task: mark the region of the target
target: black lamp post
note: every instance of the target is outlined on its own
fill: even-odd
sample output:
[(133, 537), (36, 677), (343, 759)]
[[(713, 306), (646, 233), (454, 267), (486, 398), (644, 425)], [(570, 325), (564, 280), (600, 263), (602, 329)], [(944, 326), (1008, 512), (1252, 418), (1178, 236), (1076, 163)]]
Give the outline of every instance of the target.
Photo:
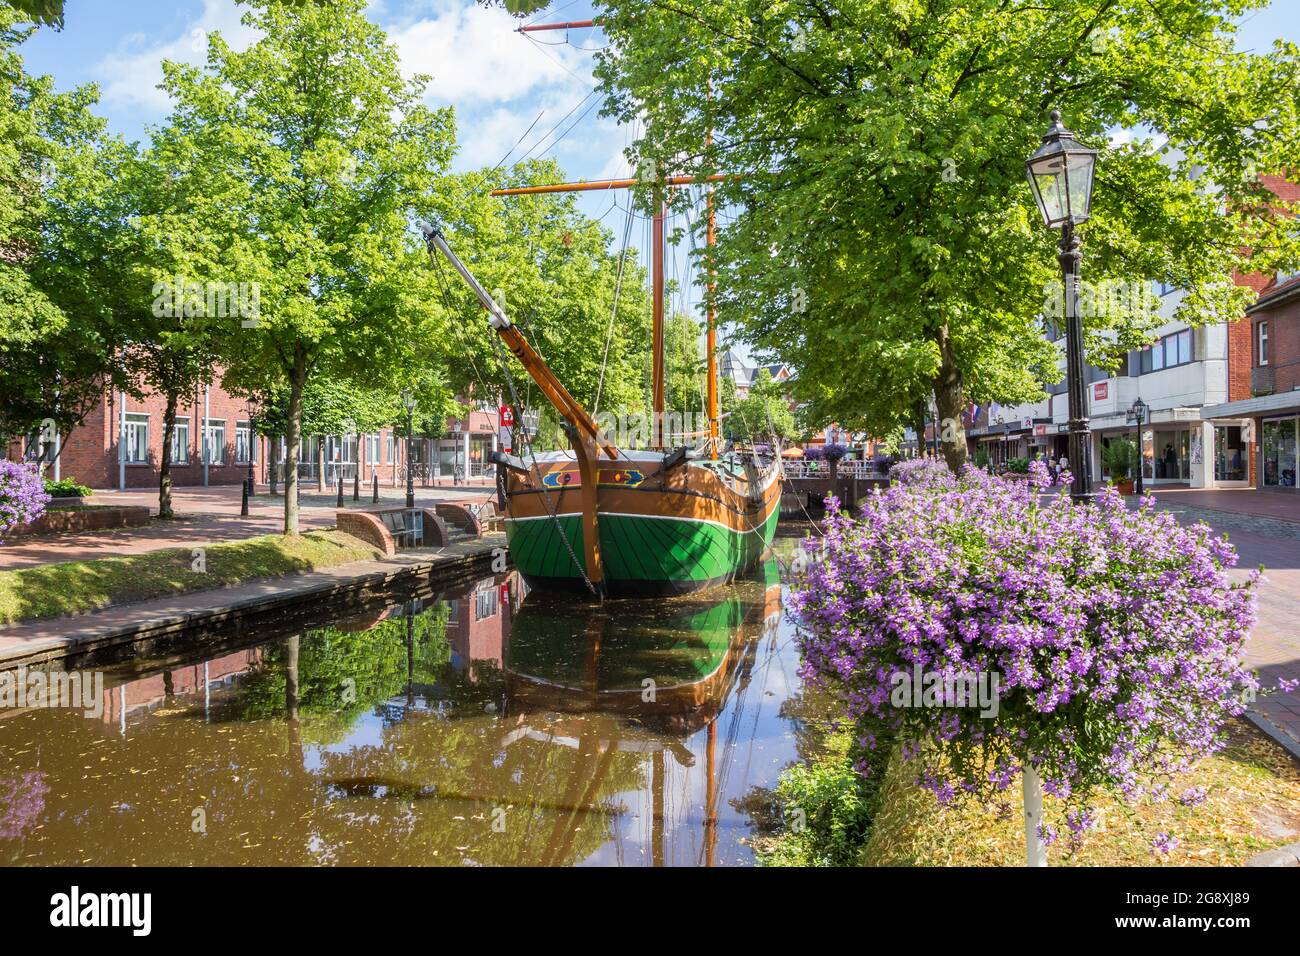
[(251, 498), (255, 493), (255, 452), (257, 440), (257, 435), (255, 429), (255, 416), (253, 406), (249, 404), (248, 409), (249, 416), (247, 452), (248, 458), (248, 466), (246, 480), (248, 494)]
[(406, 498), (406, 508), (413, 509), (415, 504), (414, 498), (413, 465), (411, 456), (413, 440), (413, 415), (416, 405), (416, 401), (412, 392), (405, 389), (402, 393), (402, 402), (407, 412), (408, 432), (406, 454), (407, 477)]
[(1037, 204), (1047, 226), (1061, 229), (1058, 260), (1062, 268), (1067, 339), (1067, 370), (1069, 421), (1069, 461), (1073, 474), (1071, 497), (1076, 500), (1090, 500), (1092, 496), (1090, 427), (1088, 417), (1081, 320), (1078, 311), (1078, 283), (1081, 259), (1080, 240), (1075, 227), (1088, 219), (1097, 152), (1079, 144), (1061, 122), (1060, 111), (1051, 111), (1052, 126), (1043, 138), (1041, 147), (1026, 161), (1027, 175)]
[(1144, 492), (1144, 458), (1142, 452), (1142, 429), (1145, 423), (1148, 407), (1139, 396), (1134, 402), (1130, 409), (1130, 414), (1136, 424), (1138, 432), (1138, 439), (1137, 443), (1138, 455), (1136, 482), (1136, 491), (1140, 497)]

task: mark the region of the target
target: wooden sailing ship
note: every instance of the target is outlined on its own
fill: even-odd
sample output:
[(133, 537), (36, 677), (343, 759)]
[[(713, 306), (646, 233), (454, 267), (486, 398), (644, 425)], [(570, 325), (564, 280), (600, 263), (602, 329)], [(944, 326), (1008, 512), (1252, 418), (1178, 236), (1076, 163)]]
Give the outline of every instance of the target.
[[(616, 447), (557, 378), (499, 306), (452, 251), (439, 227), (423, 226), (430, 252), (444, 255), (487, 309), (490, 325), (564, 420), (572, 451), (529, 453), (526, 459), (498, 454), (493, 460), (505, 471), (504, 520), (513, 562), (533, 588), (590, 590), (598, 595), (651, 595), (683, 593), (729, 582), (753, 566), (775, 536), (781, 489), (780, 455), (760, 456), (753, 450), (724, 449), (719, 440), (715, 318), (712, 280), (707, 301), (707, 412), (710, 432), (701, 447), (666, 447), (664, 431), (664, 216), (662, 203), (654, 218), (653, 293), (653, 431), (649, 449), (627, 450)], [(637, 185), (633, 180), (500, 190), (496, 195), (620, 188)], [(714, 222), (710, 197), (708, 241), (713, 244)], [(691, 177), (672, 177), (667, 185), (693, 183)]]

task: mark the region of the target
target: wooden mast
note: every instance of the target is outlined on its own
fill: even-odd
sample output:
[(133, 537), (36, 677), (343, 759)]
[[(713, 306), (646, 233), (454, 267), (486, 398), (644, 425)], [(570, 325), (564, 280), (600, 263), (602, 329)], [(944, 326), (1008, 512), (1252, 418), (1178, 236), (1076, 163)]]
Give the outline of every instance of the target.
[(707, 287), (706, 319), (707, 409), (711, 459), (717, 460), (719, 439), (719, 408), (716, 315), (716, 272), (713, 259), (716, 236), (716, 222), (713, 192), (710, 187), (707, 198), (708, 214), (706, 242), (709, 275)]
[(651, 446), (662, 451), (664, 444), (665, 382), (664, 377), (664, 301), (665, 286), (664, 277), (665, 221), (663, 199), (657, 200), (653, 223), (652, 286), (653, 290), (652, 329), (652, 404), (653, 418)]

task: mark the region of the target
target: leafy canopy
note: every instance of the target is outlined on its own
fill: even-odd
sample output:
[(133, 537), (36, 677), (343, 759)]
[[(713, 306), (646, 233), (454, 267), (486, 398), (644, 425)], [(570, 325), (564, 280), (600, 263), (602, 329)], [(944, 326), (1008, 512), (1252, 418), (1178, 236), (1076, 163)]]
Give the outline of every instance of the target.
[[(736, 215), (720, 227), (717, 249), (720, 314), (758, 351), (798, 367), (795, 394), (814, 417), (881, 432), (900, 422), (942, 379), (950, 408), (961, 390), (977, 400), (1024, 401), (1041, 397), (1041, 382), (1058, 379), (1056, 352), (1040, 332), (1045, 297), (1058, 274), (1054, 234), (1042, 227), (1023, 168), (1056, 107), (1083, 142), (1100, 149), (1091, 221), (1084, 228), (1084, 278), (1146, 284), (1155, 278), (1186, 290), (1178, 318), (1197, 323), (1238, 317), (1247, 293), (1231, 285), (1231, 274), (1298, 262), (1297, 239), (1283, 229), (1286, 210), (1253, 174), (1299, 168), (1297, 48), (1286, 42), (1263, 54), (1234, 52), (1235, 19), (1266, 0), (1042, 0), (1033, 4), (993, 0), (715, 0), (704, 6), (672, 0), (602, 0), (600, 15), (610, 41), (596, 68), (614, 116), (646, 125), (632, 160), (665, 173), (737, 173), (717, 187), (720, 201)], [(1089, 360), (1104, 365), (1148, 340), (1157, 319), (1146, 306), (1122, 304), (1087, 322)]]

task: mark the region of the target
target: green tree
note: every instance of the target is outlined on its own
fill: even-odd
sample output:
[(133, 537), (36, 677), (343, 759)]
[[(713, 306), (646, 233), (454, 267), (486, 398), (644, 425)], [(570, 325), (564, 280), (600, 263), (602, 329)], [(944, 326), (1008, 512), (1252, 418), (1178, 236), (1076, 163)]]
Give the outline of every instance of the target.
[(201, 68), (166, 62), (164, 86), (176, 103), (169, 127), (204, 178), (204, 229), (214, 237), (215, 262), (198, 253), (191, 263), (192, 275), (217, 274), (258, 288), (259, 314), (255, 320), (205, 317), (197, 323), (217, 344), (227, 389), (254, 397), (287, 390), (285, 533), (298, 533), (297, 476), (305, 386), (314, 377), (360, 381), (395, 394), (424, 369), (443, 360), (448, 328), (425, 264), (423, 247), (408, 222), (411, 210), (426, 207), (454, 148), (451, 110), (432, 111), (420, 103), (427, 78), (403, 79), (396, 52), (380, 29), (363, 17), (363, 0), (296, 4), (267, 0), (252, 4), (243, 21), (259, 31), (260, 39), (243, 53), (234, 52), (219, 34), (210, 35), (207, 63)]
[(20, 14), (19, 20), (27, 21), (60, 29), (64, 26), (64, 0), (0, 0), (0, 6), (6, 6)]
[(678, 312), (671, 315), (665, 323), (665, 402), (667, 411), (684, 415), (704, 413), (705, 361), (701, 324), (688, 315)]
[[(790, 407), (790, 400), (783, 383), (774, 381), (768, 369), (761, 369), (747, 396), (734, 402), (725, 408), (729, 414), (724, 423), (723, 431), (738, 441), (753, 441), (777, 439), (784, 442), (798, 434), (795, 417)], [(734, 385), (731, 392), (734, 399)]]
[(15, 48), (33, 29), (17, 27), (18, 14), (0, 7), (0, 442), (41, 429), (48, 434), (51, 424), (65, 435), (100, 401), (106, 388), (125, 384), (125, 375), (117, 358), (121, 331), (113, 321), (105, 298), (118, 267), (104, 255), (104, 197), (123, 156), (123, 144), (104, 135), (104, 122), (89, 112), (98, 95), (93, 86), (58, 94), (51, 77), (29, 77)]
[[(601, 18), (609, 39), (596, 67), (614, 116), (644, 121), (646, 134), (632, 152), (642, 167), (696, 174), (736, 173), (716, 187), (719, 201), (737, 214), (720, 228), (717, 249), (720, 314), (752, 345), (799, 367), (794, 393), (816, 419), (880, 434), (907, 420), (914, 405), (934, 394), (940, 418), (960, 421), (963, 400), (1029, 401), (1058, 376), (1055, 348), (1041, 335), (1041, 317), (1057, 272), (1055, 242), (1033, 206), (1023, 169), (1055, 107), (1084, 142), (1100, 148), (1092, 219), (1084, 229), (1086, 279), (1122, 281), (1135, 290), (1156, 278), (1186, 290), (1178, 318), (1197, 323), (1237, 318), (1248, 294), (1230, 282), (1233, 271), (1263, 271), (1297, 259), (1297, 237), (1285, 233), (1287, 207), (1258, 182), (1254, 172), (1299, 169), (1297, 47), (1287, 42), (1264, 54), (1234, 52), (1235, 19), (1267, 0), (1149, 0), (1140, 4), (1046, 0), (1031, 5), (997, 0), (718, 0), (703, 7), (674, 0), (603, 0)], [(1159, 317), (1140, 296), (1133, 296), (1085, 323), (1089, 361), (1106, 366), (1147, 341)], [(954, 468), (966, 458), (961, 429), (950, 429), (943, 453)], [(1115, 128), (1139, 131), (1133, 138), (1110, 138)]]

